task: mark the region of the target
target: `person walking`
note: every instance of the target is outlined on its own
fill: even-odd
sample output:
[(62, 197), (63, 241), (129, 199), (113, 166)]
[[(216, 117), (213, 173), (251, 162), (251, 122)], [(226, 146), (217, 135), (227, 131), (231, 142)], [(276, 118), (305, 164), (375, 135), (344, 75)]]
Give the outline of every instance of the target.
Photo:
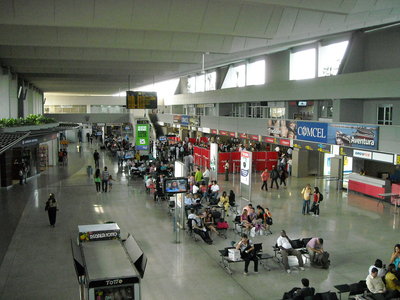
[(210, 172), (207, 166), (205, 170), (203, 173), (203, 179), (205, 182), (206, 186), (208, 186), (210, 178)]
[(104, 169), (102, 173), (102, 192), (107, 192), (108, 188), (108, 183), (110, 175), (107, 169), (107, 167), (104, 167)]
[(96, 192), (99, 193), (100, 193), (101, 185), (100, 169), (96, 169), (94, 176), (94, 180), (96, 187)]
[(229, 161), (227, 160), (224, 166), (225, 172), (225, 181), (229, 181)]
[(277, 166), (273, 166), (273, 168), (270, 175), (271, 181), (271, 185), (270, 187), (272, 190), (274, 182), (276, 183), (276, 188), (279, 189), (278, 183), (279, 173), (276, 167)]
[(95, 150), (93, 156), (95, 164), (95, 168), (99, 168), (99, 158), (100, 158), (99, 154), (97, 150)]
[(312, 190), (311, 191), (311, 186), (312, 185), (308, 184), (302, 189), (301, 193), (303, 196), (303, 202), (302, 213), (303, 215), (308, 214), (309, 214), (310, 208), (310, 201)]
[(50, 226), (55, 227), (56, 220), (56, 216), (58, 209), (57, 202), (53, 193), (50, 193), (49, 198), (46, 203), (45, 209), (48, 213), (48, 215)]
[(266, 168), (261, 174), (261, 178), (263, 182), (262, 187), (261, 185), (261, 190), (263, 190), (265, 186), (265, 189), (267, 192), (268, 190), (268, 184), (267, 182), (270, 176), (269, 171), (268, 173), (268, 168)]
[(282, 185), (282, 182), (286, 188), (286, 178), (288, 177), (287, 172), (284, 167), (282, 167), (279, 173), (280, 185)]

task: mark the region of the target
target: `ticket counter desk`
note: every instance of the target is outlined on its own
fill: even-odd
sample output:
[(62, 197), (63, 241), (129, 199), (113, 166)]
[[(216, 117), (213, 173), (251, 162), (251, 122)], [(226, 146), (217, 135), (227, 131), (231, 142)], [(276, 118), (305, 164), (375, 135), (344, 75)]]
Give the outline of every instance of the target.
[[(95, 234), (97, 238), (103, 236), (103, 239), (79, 241), (77, 244), (74, 238), (71, 242), (75, 268), (80, 286), (80, 300), (104, 300), (141, 299), (140, 282), (143, 277), (147, 259), (133, 237), (130, 234), (126, 240), (122, 240), (118, 238), (106, 239), (104, 234), (100, 231), (96, 232), (91, 231), (90, 234)], [(109, 237), (114, 235), (107, 235)]]
[(391, 184), (389, 180), (386, 180), (369, 176), (366, 176), (355, 173), (349, 174), (348, 190), (358, 192), (379, 199), (384, 199), (379, 194), (387, 193), (391, 191)]

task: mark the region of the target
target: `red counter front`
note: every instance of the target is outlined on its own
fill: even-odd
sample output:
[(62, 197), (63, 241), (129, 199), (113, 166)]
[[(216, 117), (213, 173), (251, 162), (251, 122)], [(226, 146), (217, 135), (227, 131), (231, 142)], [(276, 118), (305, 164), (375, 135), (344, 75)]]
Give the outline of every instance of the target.
[(349, 174), (348, 188), (349, 190), (361, 193), (375, 198), (382, 199), (383, 197), (378, 195), (386, 193), (390, 191), (390, 182), (382, 179), (368, 176), (363, 176), (355, 173)]

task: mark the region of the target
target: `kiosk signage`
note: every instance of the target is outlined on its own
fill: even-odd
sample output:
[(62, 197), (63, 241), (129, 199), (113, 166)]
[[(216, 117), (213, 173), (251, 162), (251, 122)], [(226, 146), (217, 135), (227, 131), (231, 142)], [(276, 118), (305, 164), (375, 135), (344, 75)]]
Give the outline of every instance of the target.
[(136, 139), (135, 148), (138, 150), (148, 150), (149, 144), (149, 124), (137, 124), (136, 127)]
[(111, 223), (113, 224), (102, 224), (86, 225), (82, 225), (78, 226), (79, 234), (79, 242), (96, 241), (104, 240), (119, 239), (120, 237), (120, 230), (117, 224), (115, 223)]
[(211, 180), (215, 180), (217, 179), (217, 175), (218, 169), (217, 171), (218, 161), (218, 144), (216, 143), (211, 143), (210, 146), (210, 174)]
[(247, 151), (242, 151), (241, 154), (241, 169), (240, 173), (241, 183), (246, 185), (250, 185), (251, 164), (252, 162), (252, 153)]

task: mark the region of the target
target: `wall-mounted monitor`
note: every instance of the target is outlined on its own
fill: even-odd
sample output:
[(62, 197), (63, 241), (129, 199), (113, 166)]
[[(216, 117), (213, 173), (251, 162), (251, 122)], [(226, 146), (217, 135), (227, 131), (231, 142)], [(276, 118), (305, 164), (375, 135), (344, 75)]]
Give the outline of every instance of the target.
[(298, 107), (306, 107), (307, 105), (307, 101), (298, 101), (297, 104)]
[(185, 193), (189, 190), (188, 185), (188, 179), (183, 177), (179, 177), (175, 178), (168, 178), (164, 179), (164, 189), (165, 193)]

